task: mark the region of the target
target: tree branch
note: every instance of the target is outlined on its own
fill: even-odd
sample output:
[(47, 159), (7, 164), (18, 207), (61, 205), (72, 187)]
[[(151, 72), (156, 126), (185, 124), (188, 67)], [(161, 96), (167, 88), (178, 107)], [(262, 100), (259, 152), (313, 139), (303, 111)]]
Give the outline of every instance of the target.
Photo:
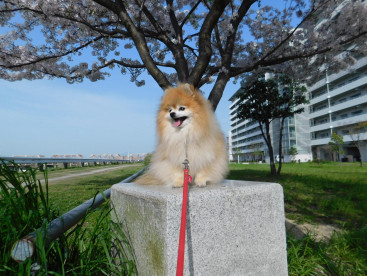
[(231, 1), (227, 0), (215, 0), (207, 16), (204, 21), (202, 26), (200, 30), (199, 39), (199, 54), (197, 62), (189, 77), (188, 81), (195, 86), (197, 86), (205, 72), (208, 65), (210, 61), (212, 53), (211, 44), (211, 34), (214, 27), (218, 21), (224, 10), (226, 6)]
[(203, 0), (199, 0), (192, 8), (181, 23), (180, 25), (180, 29), (182, 29), (187, 20), (190, 18), (191, 14), (195, 11), (198, 6), (202, 1)]
[[(172, 7), (169, 11), (171, 22), (174, 28), (178, 42), (177, 44), (173, 43), (169, 38), (164, 30), (160, 26), (148, 9), (142, 3), (142, 10), (158, 33), (159, 39), (170, 49), (173, 54), (175, 58), (176, 64), (176, 70), (178, 77), (181, 82), (185, 82), (188, 76), (188, 65), (185, 58), (183, 49), (182, 38), (182, 30), (180, 30), (178, 25), (177, 20), (172, 9)], [(173, 4), (171, 1), (171, 7)], [(169, 3), (169, 0), (166, 2)]]
[[(154, 62), (154, 61), (150, 55), (149, 49), (146, 41), (144, 36), (135, 26), (127, 12), (124, 2), (121, 0), (117, 0), (115, 5), (119, 17), (123, 24), (131, 35), (137, 50), (140, 56), (148, 71), (156, 81), (163, 90), (167, 88), (172, 85), (165, 76), (159, 69)], [(103, 2), (105, 1), (99, 0), (95, 0), (99, 2)]]
[[(8, 65), (10, 66), (2, 65), (0, 63), (0, 67), (10, 69), (20, 68), (21, 67), (30, 65), (45, 61), (52, 59), (57, 59), (68, 55), (72, 53), (80, 50), (87, 47), (88, 46), (95, 42), (104, 38), (104, 36), (100, 36), (96, 38), (95, 38), (80, 46), (76, 48), (60, 54), (57, 54), (49, 56), (38, 57), (37, 59), (26, 62), (20, 64)], [(4, 53), (7, 55), (9, 55), (9, 53)], [(18, 57), (19, 59), (21, 58), (19, 57)]]

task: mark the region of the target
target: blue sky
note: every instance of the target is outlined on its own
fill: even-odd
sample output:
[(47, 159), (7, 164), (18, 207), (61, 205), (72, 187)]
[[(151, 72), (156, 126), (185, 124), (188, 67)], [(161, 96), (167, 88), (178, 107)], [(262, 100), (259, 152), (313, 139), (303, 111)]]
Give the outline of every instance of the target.
[[(8, 82), (0, 79), (0, 124), (1, 128), (0, 143), (0, 156), (26, 155), (81, 154), (88, 158), (91, 154), (118, 153), (122, 154), (133, 153), (145, 153), (153, 151), (156, 143), (155, 128), (155, 119), (160, 99), (163, 93), (161, 89), (150, 76), (145, 75), (146, 85), (139, 88), (129, 81), (130, 75), (121, 75), (116, 69), (115, 71), (110, 71), (111, 76), (102, 81), (93, 82), (86, 80), (82, 83), (70, 84), (61, 79)], [(221, 126), (223, 132), (227, 137), (230, 127), (229, 114), (230, 96), (238, 90), (239, 84), (235, 85), (229, 81), (216, 111), (216, 115)], [(280, 7), (285, 6), (283, 1), (276, 2), (265, 0), (262, 5), (269, 3)], [(201, 88), (207, 97), (212, 86), (205, 86)], [(36, 39), (43, 39), (39, 36), (35, 34)], [(6, 26), (1, 32), (7, 32)]]
[[(55, 154), (82, 154), (87, 157), (94, 153), (100, 154), (105, 153), (145, 153), (153, 151), (156, 143), (155, 128), (155, 118), (162, 93), (160, 88), (150, 76), (145, 77), (146, 85), (139, 88), (129, 81), (129, 76), (125, 76), (115, 71), (106, 80), (95, 82), (86, 81), (78, 84), (69, 84), (63, 79), (24, 81), (11, 82), (0, 80), (0, 123), (1, 127), (0, 156), (27, 155), (42, 154), (48, 156)], [(229, 130), (229, 98), (240, 86), (229, 83), (215, 113), (226, 136)], [(208, 96), (210, 87), (204, 87), (203, 91)]]

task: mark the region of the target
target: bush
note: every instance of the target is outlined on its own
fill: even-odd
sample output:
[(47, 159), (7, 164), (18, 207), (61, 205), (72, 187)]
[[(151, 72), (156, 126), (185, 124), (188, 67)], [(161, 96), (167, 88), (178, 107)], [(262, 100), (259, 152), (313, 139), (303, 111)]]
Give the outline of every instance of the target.
[(143, 164), (144, 162), (144, 166), (148, 166), (151, 162), (151, 161), (153, 154), (152, 153), (148, 153), (145, 158)]

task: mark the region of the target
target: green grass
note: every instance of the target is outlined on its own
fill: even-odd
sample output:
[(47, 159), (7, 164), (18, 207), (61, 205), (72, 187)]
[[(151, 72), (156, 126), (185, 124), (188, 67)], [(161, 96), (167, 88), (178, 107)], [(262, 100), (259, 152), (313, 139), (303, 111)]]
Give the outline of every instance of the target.
[(354, 228), (359, 228), (367, 224), (367, 167), (360, 167), (358, 163), (345, 163), (341, 166), (336, 163), (326, 163), (322, 164), (308, 163), (299, 164), (295, 163), (283, 164), (282, 174), (276, 178), (270, 175), (270, 170), (268, 164), (231, 165), (230, 170), (229, 179), (275, 182), (279, 183), (283, 186), (285, 199), (285, 208), (288, 218), (301, 222), (337, 224), (341, 227)]
[(334, 233), (330, 241), (316, 241), (312, 235), (308, 235), (301, 240), (297, 240), (287, 234), (287, 247), (289, 274), (297, 276), (302, 275), (366, 275), (367, 271), (367, 226), (359, 230), (350, 231), (343, 233)]
[(289, 275), (367, 275), (367, 167), (360, 167), (359, 163), (345, 163), (341, 165), (337, 163), (305, 163), (301, 164), (293, 163), (283, 165), (282, 174), (277, 177), (271, 176), (269, 165), (265, 164), (231, 164), (228, 179), (255, 181), (276, 182), (283, 186), (285, 202), (286, 217), (295, 220), (299, 223), (307, 222), (315, 224), (321, 223), (334, 224), (343, 229), (343, 233), (335, 233), (329, 241), (317, 241), (314, 236), (309, 235), (298, 241), (287, 234), (287, 244)]
[(49, 195), (51, 203), (55, 208), (59, 208), (60, 212), (64, 213), (77, 206), (89, 199), (95, 196), (97, 192), (102, 192), (109, 188), (114, 184), (118, 183), (135, 173), (143, 168), (143, 164), (138, 164), (115, 170), (88, 176), (79, 177), (57, 181), (54, 181), (49, 184)]
[[(51, 178), (68, 175), (70, 175), (87, 172), (93, 171), (101, 169), (105, 169), (116, 168), (122, 166), (132, 166), (141, 165), (141, 163), (128, 163), (124, 164), (112, 164), (102, 165), (90, 166), (80, 167), (82, 166), (69, 167), (65, 169), (56, 167), (57, 168), (49, 168), (47, 169), (48, 173), (48, 177)], [(39, 180), (42, 180), (44, 176), (44, 173), (40, 171), (37, 171), (36, 175)]]
[[(361, 167), (356, 163), (345, 163), (341, 166), (335, 163), (284, 164), (281, 177), (271, 177), (269, 166), (265, 164), (230, 165), (229, 179), (276, 182), (283, 186), (285, 199), (286, 216), (299, 222), (324, 223), (331, 223), (343, 228), (343, 232), (334, 234), (330, 241), (317, 241), (311, 234), (298, 241), (287, 234), (289, 275), (367, 275), (367, 226), (366, 222), (367, 206), (367, 167)], [(96, 194), (103, 191), (141, 169), (142, 165), (138, 165), (94, 175), (53, 182), (48, 185), (40, 185), (36, 180), (37, 175), (32, 171), (22, 174), (15, 173), (15, 183), (25, 182), (30, 184), (24, 189), (18, 186), (16, 190), (3, 189), (0, 198), (0, 223), (7, 226), (1, 228), (0, 236), (1, 252), (0, 275), (30, 275), (30, 265), (36, 262), (42, 266), (41, 274), (94, 275), (107, 275), (116, 271), (116, 263), (110, 255), (111, 245), (110, 240), (116, 240), (116, 235), (122, 236), (125, 243), (128, 239), (119, 225), (110, 224), (110, 213), (114, 211), (107, 204), (88, 215), (80, 225), (52, 244), (49, 250), (45, 251), (40, 242), (37, 257), (22, 264), (18, 264), (11, 260), (9, 255), (11, 246), (14, 241), (40, 227), (60, 213), (65, 213)], [(125, 268), (125, 275), (133, 274), (135, 268), (134, 263), (128, 260), (128, 256), (123, 256), (121, 266)], [(119, 252), (125, 252), (126, 244), (115, 244), (120, 248)], [(4, 177), (9, 182), (10, 175), (2, 177), (3, 184)], [(90, 168), (69, 169), (82, 171)], [(7, 199), (6, 190), (11, 191)]]
[[(0, 231), (0, 275), (31, 275), (32, 265), (39, 266), (38, 275), (129, 275), (136, 274), (133, 252), (129, 245), (129, 239), (122, 223), (111, 223), (110, 214), (114, 211), (108, 202), (95, 210), (88, 212), (87, 216), (79, 224), (51, 243), (48, 249), (44, 247), (44, 240), (39, 230), (37, 233), (36, 254), (22, 263), (17, 263), (11, 259), (10, 254), (13, 243), (36, 229), (45, 229), (46, 224), (63, 213), (92, 197), (98, 192), (109, 188), (110, 184), (115, 184), (139, 170), (141, 167), (130, 167), (126, 170), (119, 170), (111, 176), (98, 176), (100, 181), (95, 180), (95, 176), (79, 178), (79, 185), (90, 185), (77, 188), (76, 182), (70, 181), (61, 185), (55, 185), (41, 184), (37, 179), (37, 174), (35, 170), (29, 170), (25, 172), (13, 172), (4, 164), (0, 162), (0, 222), (1, 226)], [(111, 256), (111, 252), (119, 252), (119, 253)]]

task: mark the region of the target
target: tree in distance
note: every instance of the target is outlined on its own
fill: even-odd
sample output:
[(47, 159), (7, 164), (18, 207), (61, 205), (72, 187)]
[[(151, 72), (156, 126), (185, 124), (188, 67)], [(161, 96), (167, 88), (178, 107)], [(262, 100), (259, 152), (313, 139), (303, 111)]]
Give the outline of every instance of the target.
[[(281, 75), (271, 79), (260, 78), (247, 84), (243, 84), (240, 91), (239, 102), (237, 113), (238, 119), (245, 119), (257, 121), (263, 137), (268, 149), (270, 160), (270, 170), (272, 175), (280, 175), (282, 166), (282, 144), (283, 128), (285, 119), (296, 114), (303, 112), (304, 108), (302, 105), (308, 102), (305, 94), (306, 90), (305, 86), (299, 84), (287, 75)], [(280, 122), (279, 130), (272, 131), (279, 131), (278, 150), (280, 156), (279, 161), (278, 169), (276, 169), (274, 154), (273, 142), (271, 138), (270, 129), (271, 122), (278, 118)]]
[(332, 135), (330, 142), (327, 144), (330, 146), (331, 150), (337, 157), (335, 155), (335, 161), (339, 160), (341, 163), (341, 155), (344, 154), (343, 147), (344, 142), (343, 137), (343, 136), (338, 134), (335, 132), (333, 132)]
[(292, 161), (294, 162), (297, 155), (298, 155), (298, 151), (296, 147), (294, 146), (290, 148), (288, 153), (292, 156)]

